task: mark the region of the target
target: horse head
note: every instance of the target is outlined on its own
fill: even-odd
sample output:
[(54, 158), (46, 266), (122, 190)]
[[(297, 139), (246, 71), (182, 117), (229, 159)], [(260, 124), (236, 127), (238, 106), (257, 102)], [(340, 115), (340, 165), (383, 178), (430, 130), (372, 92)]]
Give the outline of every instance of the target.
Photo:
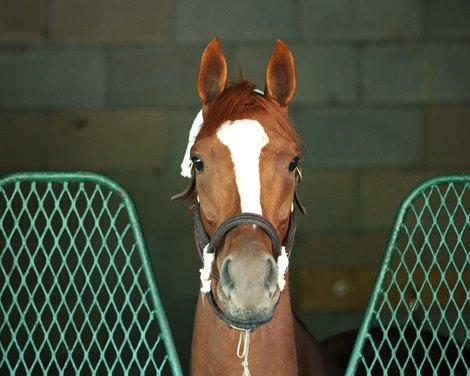
[(204, 260), (204, 267), (201, 271), (202, 291), (208, 294), (220, 316), (233, 326), (244, 329), (252, 329), (269, 321), (272, 317), (284, 286), (284, 276), (288, 263), (287, 255), (291, 248), (295, 224), (293, 218), (295, 196), (301, 150), (297, 135), (288, 118), (288, 107), (296, 88), (296, 75), (293, 57), (287, 46), (279, 39), (266, 69), (266, 85), (264, 93), (256, 89), (255, 85), (242, 78), (235, 82), (228, 82), (227, 65), (217, 37), (207, 46), (201, 58), (197, 80), (197, 90), (202, 103), (202, 109), (194, 124), (183, 167), (189, 169), (185, 174), (193, 178), (192, 190), (195, 210), (196, 229), (196, 239), (199, 243)]

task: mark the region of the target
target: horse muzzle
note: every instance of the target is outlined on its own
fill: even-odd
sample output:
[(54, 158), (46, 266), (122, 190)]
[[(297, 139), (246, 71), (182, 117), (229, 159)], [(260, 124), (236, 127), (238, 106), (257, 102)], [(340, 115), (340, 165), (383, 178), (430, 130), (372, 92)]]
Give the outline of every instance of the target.
[[(216, 230), (203, 250), (203, 257), (204, 265), (201, 271), (202, 293), (208, 295), (208, 299), (218, 316), (230, 325), (243, 329), (253, 329), (271, 320), (282, 289), (279, 280), (284, 281), (284, 274), (287, 268), (287, 254), (274, 226), (264, 217), (253, 213), (240, 213), (226, 219)], [(211, 288), (212, 268), (215, 258), (215, 251), (223, 241), (224, 245), (226, 257), (222, 262), (217, 290), (217, 302)], [(279, 260), (285, 260), (285, 268), (279, 267)], [(246, 235), (251, 232), (251, 236)], [(277, 261), (273, 256), (277, 256)]]
[[(261, 244), (250, 236), (240, 227), (231, 232), (224, 243), (224, 248), (228, 248), (230, 252), (222, 262), (219, 279), (216, 291), (218, 299), (228, 320), (234, 323), (238, 322), (237, 327), (244, 329), (248, 326), (259, 325), (267, 322), (271, 319), (280, 296), (280, 290), (278, 284), (278, 269), (269, 244)], [(268, 241), (266, 235), (258, 233), (259, 237), (263, 237)], [(225, 254), (224, 249), (220, 253)], [(237, 244), (236, 247), (230, 244)], [(236, 241), (240, 239), (244, 242)]]

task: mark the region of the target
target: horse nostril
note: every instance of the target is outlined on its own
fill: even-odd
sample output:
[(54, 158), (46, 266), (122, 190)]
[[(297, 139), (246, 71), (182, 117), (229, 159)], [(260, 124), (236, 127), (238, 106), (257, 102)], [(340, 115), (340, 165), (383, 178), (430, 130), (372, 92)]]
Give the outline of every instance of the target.
[(266, 289), (268, 292), (270, 298), (272, 298), (274, 295), (276, 291), (277, 287), (277, 266), (273, 258), (269, 257), (267, 260), (268, 264), (268, 273), (266, 281)]
[(259, 255), (250, 260), (242, 258), (228, 256), (222, 263), (220, 270), (218, 290), (219, 298), (226, 301), (241, 306), (258, 306), (272, 301), (278, 295), (278, 271), (275, 259), (271, 255), (267, 256)]
[(234, 286), (229, 270), (229, 265), (231, 261), (229, 258), (226, 258), (221, 268), (220, 279), (221, 286), (224, 293), (229, 300), (231, 299), (231, 290), (232, 292)]

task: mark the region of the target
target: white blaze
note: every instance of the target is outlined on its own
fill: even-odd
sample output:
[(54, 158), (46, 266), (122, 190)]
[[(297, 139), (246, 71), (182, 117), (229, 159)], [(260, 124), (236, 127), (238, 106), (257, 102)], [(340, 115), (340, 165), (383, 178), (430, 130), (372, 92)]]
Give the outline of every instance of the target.
[(259, 162), (262, 149), (269, 142), (269, 138), (260, 123), (254, 120), (238, 120), (225, 122), (218, 130), (217, 136), (221, 142), (229, 148), (232, 160), (234, 165), (236, 181), (241, 203), (241, 211), (254, 213), (262, 215)]

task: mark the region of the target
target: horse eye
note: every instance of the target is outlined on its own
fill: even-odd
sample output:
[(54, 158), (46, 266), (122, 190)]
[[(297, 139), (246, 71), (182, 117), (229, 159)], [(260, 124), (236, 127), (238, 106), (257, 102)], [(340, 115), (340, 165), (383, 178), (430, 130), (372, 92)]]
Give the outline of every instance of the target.
[(204, 169), (204, 164), (202, 160), (198, 157), (197, 156), (193, 156), (191, 159), (195, 168), (199, 171), (203, 171)]
[(298, 156), (294, 158), (290, 163), (288, 168), (290, 172), (293, 172), (295, 170), (299, 163), (300, 158)]

